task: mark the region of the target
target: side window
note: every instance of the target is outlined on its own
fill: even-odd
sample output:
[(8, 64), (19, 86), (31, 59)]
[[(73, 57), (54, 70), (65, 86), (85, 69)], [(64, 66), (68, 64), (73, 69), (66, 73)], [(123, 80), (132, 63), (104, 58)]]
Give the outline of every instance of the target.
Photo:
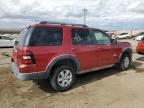
[(30, 27), (23, 29), (20, 33), (16, 41), (17, 41), (16, 45), (21, 46), (25, 45), (26, 43), (26, 41), (30, 34), (32, 30), (32, 28)]
[(111, 44), (111, 40), (109, 36), (108, 36), (104, 33), (100, 31), (92, 30), (92, 33), (94, 37), (95, 43), (96, 44)]
[(4, 39), (9, 40), (13, 40), (11, 38), (7, 37)]
[(57, 46), (62, 44), (63, 29), (61, 28), (44, 27), (36, 27), (33, 33), (32, 34), (31, 38), (30, 39), (30, 45), (33, 46), (48, 46), (46, 45), (50, 46), (52, 45)]
[(90, 31), (86, 29), (72, 29), (72, 42), (74, 45), (79, 44), (92, 44), (92, 39), (91, 38)]
[(11, 39), (5, 36), (2, 36), (1, 39), (7, 40), (11, 40)]

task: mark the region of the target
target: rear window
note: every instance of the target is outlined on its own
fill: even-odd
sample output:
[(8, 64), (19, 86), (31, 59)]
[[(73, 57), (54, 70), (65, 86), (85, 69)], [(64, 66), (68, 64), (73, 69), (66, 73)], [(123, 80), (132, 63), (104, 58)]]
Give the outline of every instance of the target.
[(34, 29), (30, 39), (29, 42), (29, 46), (48, 46), (55, 45), (53, 46), (61, 45), (62, 43), (63, 29), (61, 28), (45, 27), (35, 27), (35, 29)]

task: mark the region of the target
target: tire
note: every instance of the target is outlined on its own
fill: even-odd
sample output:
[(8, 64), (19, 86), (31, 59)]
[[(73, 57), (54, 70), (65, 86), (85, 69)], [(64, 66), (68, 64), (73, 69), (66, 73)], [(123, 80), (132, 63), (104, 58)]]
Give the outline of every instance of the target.
[(129, 35), (128, 37), (127, 35), (127, 39), (130, 39)]
[(142, 54), (142, 52), (137, 51), (137, 54)]
[(49, 81), (50, 79), (50, 84), (53, 89), (57, 91), (61, 91), (62, 92), (67, 90), (71, 88), (75, 82), (76, 78), (76, 74), (74, 70), (71, 66), (67, 65), (63, 65), (65, 66), (60, 66), (55, 69), (54, 70), (53, 74), (51, 75)]
[(119, 64), (119, 68), (124, 71), (126, 71), (129, 67), (131, 63), (131, 59), (129, 55), (127, 54), (126, 54), (122, 56)]
[(130, 38), (133, 40), (135, 40), (135, 38), (133, 37)]
[(119, 37), (116, 37), (117, 40), (119, 40)]
[(143, 55), (144, 53), (144, 52), (141, 52), (137, 51), (137, 54)]

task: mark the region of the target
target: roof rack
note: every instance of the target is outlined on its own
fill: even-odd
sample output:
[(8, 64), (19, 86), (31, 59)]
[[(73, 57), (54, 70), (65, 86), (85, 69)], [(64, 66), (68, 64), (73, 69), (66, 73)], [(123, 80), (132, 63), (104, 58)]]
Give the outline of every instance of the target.
[(66, 25), (77, 26), (88, 27), (88, 26), (83, 24), (79, 24), (67, 23), (55, 22), (41, 21), (43, 22), (38, 23), (41, 24), (51, 24), (58, 25), (56, 24), (62, 25)]

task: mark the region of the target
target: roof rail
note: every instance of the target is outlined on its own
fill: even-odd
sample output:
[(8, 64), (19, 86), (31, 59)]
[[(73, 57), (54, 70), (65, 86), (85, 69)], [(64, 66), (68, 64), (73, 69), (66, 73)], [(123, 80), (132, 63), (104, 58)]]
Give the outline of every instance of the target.
[(55, 22), (43, 21), (38, 24), (54, 24), (65, 25), (78, 26), (88, 27), (88, 26), (83, 24), (79, 24), (67, 23)]

